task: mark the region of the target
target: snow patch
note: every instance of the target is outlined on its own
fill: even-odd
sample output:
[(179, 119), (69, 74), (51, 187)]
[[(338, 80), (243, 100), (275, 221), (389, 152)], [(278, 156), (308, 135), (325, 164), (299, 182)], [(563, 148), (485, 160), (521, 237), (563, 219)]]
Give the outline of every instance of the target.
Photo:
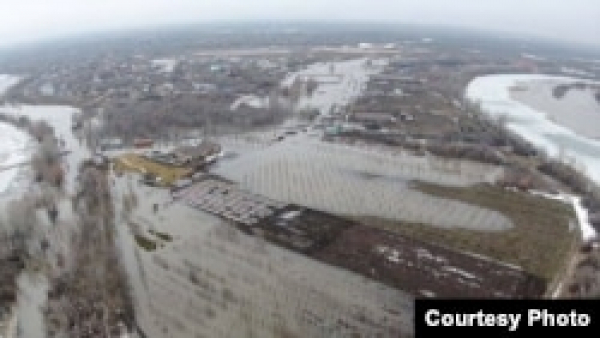
[(378, 246), (376, 249), (378, 253), (382, 254), (388, 260), (394, 263), (399, 263), (403, 260), (400, 257), (400, 253), (398, 250), (384, 246)]
[(443, 272), (444, 271), (454, 273), (459, 275), (465, 278), (470, 279), (480, 280), (481, 279), (477, 276), (461, 269), (457, 268), (453, 266), (446, 266), (442, 267)]
[(419, 260), (424, 259), (433, 260), (440, 263), (444, 263), (447, 262), (447, 259), (441, 256), (436, 256), (432, 254), (426, 249), (422, 248), (419, 248), (415, 251), (417, 251), (417, 256)]
[(564, 193), (558, 194), (550, 194), (542, 192), (536, 191), (531, 191), (531, 193), (537, 196), (541, 196), (549, 199), (561, 201), (567, 204), (572, 205), (575, 211), (577, 219), (578, 225), (579, 225), (583, 240), (586, 242), (597, 238), (598, 235), (595, 229), (591, 224), (589, 217), (589, 212), (583, 205), (581, 196), (576, 196)]

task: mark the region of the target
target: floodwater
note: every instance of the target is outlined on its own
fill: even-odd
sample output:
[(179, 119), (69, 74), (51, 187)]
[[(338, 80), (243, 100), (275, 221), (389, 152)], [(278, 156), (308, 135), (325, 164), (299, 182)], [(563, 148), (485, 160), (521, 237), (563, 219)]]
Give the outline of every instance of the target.
[[(198, 334), (213, 337), (278, 337), (287, 335), (318, 337), (345, 336), (352, 333), (339, 324), (341, 320), (355, 327), (355, 331), (367, 336), (399, 336), (405, 332), (410, 334), (413, 310), (411, 298), (404, 293), (350, 272), (327, 265), (273, 245), (260, 238), (246, 235), (211, 215), (171, 200), (168, 192), (142, 186), (133, 174), (115, 178), (115, 201), (119, 215), (121, 196), (131, 190), (136, 192), (141, 202), (128, 221), (121, 217), (118, 228), (120, 247), (128, 271), (135, 299), (137, 323), (147, 336), (194, 337)], [(132, 236), (134, 232), (158, 243), (156, 251), (146, 251), (137, 245)], [(154, 236), (150, 230), (168, 234), (174, 239), (166, 242)], [(158, 211), (153, 215), (153, 204), (159, 205)]]
[[(564, 103), (557, 101), (548, 95), (542, 95), (548, 91), (547, 87), (538, 83), (571, 83), (577, 81), (589, 82), (573, 78), (538, 75), (521, 75), (507, 74), (505, 75), (491, 75), (476, 78), (470, 82), (466, 90), (466, 98), (481, 103), (484, 112), (495, 118), (504, 114), (507, 118), (507, 127), (536, 146), (545, 150), (550, 156), (556, 156), (560, 154), (596, 182), (600, 184), (600, 141), (586, 137), (578, 132), (584, 124), (590, 126), (592, 131), (598, 131), (596, 127), (600, 121), (600, 115), (594, 118), (593, 112), (587, 111), (582, 112), (581, 109), (594, 109), (583, 93), (572, 93), (565, 96), (565, 100), (576, 100), (572, 110), (565, 112)], [(516, 84), (531, 83), (537, 83), (530, 88), (529, 92), (512, 95), (509, 88)], [(569, 123), (563, 122), (569, 119)]]
[(17, 116), (28, 116), (32, 121), (41, 120), (45, 120), (54, 128), (56, 136), (64, 141), (65, 145), (64, 149), (71, 152), (66, 157), (65, 171), (66, 169), (65, 186), (68, 193), (73, 193), (75, 188), (75, 179), (78, 166), (84, 159), (89, 157), (90, 153), (85, 144), (85, 139), (78, 139), (71, 129), (72, 114), (80, 111), (76, 108), (65, 106), (43, 106), (22, 105), (18, 106), (7, 106), (0, 108), (0, 111)]
[(512, 221), (496, 211), (457, 201), (434, 197), (411, 188), (411, 181), (421, 181), (450, 186), (467, 186), (483, 182), (492, 182), (502, 174), (502, 170), (497, 167), (462, 161), (450, 161), (429, 157), (420, 157), (407, 153), (387, 153), (380, 149), (365, 149), (313, 140), (303, 135), (298, 135), (250, 154), (242, 153), (236, 158), (222, 162), (213, 171), (239, 183), (243, 188), (273, 199), (306, 206), (339, 215), (370, 216), (413, 222), (424, 223), (446, 228), (462, 228), (485, 231), (502, 231), (513, 227)]
[[(7, 124), (0, 124), (0, 194), (12, 191), (11, 187), (15, 185), (21, 181), (18, 176), (23, 172), (23, 168), (15, 167), (11, 167), (28, 160), (31, 154), (30, 143), (31, 138), (26, 133), (11, 125)], [(20, 78), (12, 76), (0, 74), (0, 96), (9, 88), (18, 82)], [(0, 107), (0, 113), (6, 111)]]
[(26, 133), (11, 125), (0, 123), (0, 194), (4, 193), (8, 191), (12, 191), (11, 186), (15, 185), (17, 179), (19, 174), (24, 169), (18, 165), (29, 160), (32, 152), (32, 140)]
[[(75, 189), (77, 169), (83, 159), (89, 157), (89, 152), (84, 144), (77, 139), (71, 129), (71, 115), (79, 111), (75, 108), (63, 106), (39, 106), (24, 105), (20, 106), (6, 106), (0, 107), (1, 112), (16, 116), (28, 116), (32, 121), (45, 120), (54, 128), (56, 136), (65, 141), (65, 149), (70, 151), (65, 160), (65, 190), (69, 195), (74, 193)], [(45, 328), (42, 309), (47, 300), (47, 291), (48, 287), (47, 278), (42, 272), (32, 273), (25, 271), (16, 279), (19, 290), (16, 309), (17, 323), (24, 337), (45, 337)], [(59, 204), (63, 227), (50, 229), (42, 223), (39, 231), (44, 232), (54, 255), (48, 254), (48, 263), (52, 266), (56, 266), (56, 258), (59, 254), (66, 258), (70, 257), (69, 243), (68, 239), (76, 229), (73, 223), (72, 209), (68, 200), (62, 200)], [(22, 151), (31, 148), (27, 141), (31, 139), (26, 135), (17, 140), (19, 133), (13, 132), (2, 136), (11, 137), (14, 142), (21, 140), (22, 144), (18, 144), (20, 151), (19, 160), (27, 160), (31, 153)], [(25, 191), (19, 193), (31, 193), (35, 191), (35, 187), (29, 182)]]
[(371, 75), (377, 74), (383, 70), (386, 60), (373, 60), (363, 58), (345, 61), (317, 63), (309, 66), (305, 69), (291, 74), (283, 80), (281, 85), (285, 87), (289, 87), (298, 79), (312, 79), (319, 84), (312, 96), (303, 96), (297, 104), (298, 108), (309, 108), (318, 109), (322, 115), (328, 115), (335, 106), (345, 106), (360, 95), (366, 87), (366, 83)]
[[(197, 335), (216, 337), (250, 337), (310, 336), (315, 337), (346, 336), (353, 334), (341, 322), (355, 327), (355, 332), (365, 336), (391, 336), (412, 335), (413, 299), (404, 293), (345, 270), (329, 266), (269, 243), (262, 239), (243, 234), (215, 217), (172, 200), (168, 192), (142, 186), (135, 174), (114, 178), (113, 195), (117, 217), (118, 245), (130, 279), (135, 301), (137, 323), (147, 336), (193, 337)], [(229, 165), (240, 166), (242, 161), (254, 158), (267, 148), (277, 149), (270, 140), (276, 133), (266, 132), (226, 140), (222, 138), (226, 153), (237, 154), (222, 161)], [(123, 217), (122, 197), (132, 191), (136, 193), (140, 203), (129, 219)], [(136, 244), (134, 233), (157, 242), (158, 248), (154, 251), (146, 251)], [(330, 106), (351, 95), (335, 95), (337, 99), (325, 104), (322, 97), (315, 101), (324, 114)], [(169, 234), (174, 240), (166, 242), (156, 237), (150, 230)], [(358, 68), (362, 61), (347, 63)], [(153, 207), (160, 206), (154, 215)]]
[[(239, 147), (243, 141), (236, 144), (223, 143), (224, 149), (240, 154), (236, 158), (222, 161), (214, 171), (238, 183), (248, 190), (274, 199), (307, 206), (340, 215), (373, 216), (406, 221), (427, 223), (447, 228), (456, 227), (489, 231), (500, 231), (512, 228), (512, 222), (498, 212), (460, 202), (429, 196), (407, 186), (406, 182), (417, 180), (445, 185), (466, 186), (483, 182), (492, 182), (503, 173), (499, 167), (481, 165), (464, 161), (451, 161), (382, 152), (381, 149), (360, 150), (355, 147), (329, 144), (314, 139), (301, 132), (278, 142), (263, 142), (263, 146), (251, 151)], [(336, 108), (349, 104), (363, 92), (371, 75), (381, 72), (388, 60), (363, 58), (345, 61), (316, 63), (286, 77), (280, 85), (290, 88), (297, 79), (304, 81), (312, 78), (318, 85), (312, 95), (302, 96), (297, 104), (299, 109), (306, 108), (318, 109), (321, 118), (330, 115)], [(369, 175), (373, 176), (387, 179), (369, 179)], [(349, 175), (358, 171), (363, 175)]]
[(18, 291), (17, 310), (17, 316), (18, 320), (17, 325), (20, 333), (19, 337), (38, 338), (42, 338), (46, 337), (42, 308), (46, 302), (47, 298), (48, 284), (44, 275), (37, 273), (22, 273), (17, 280)]

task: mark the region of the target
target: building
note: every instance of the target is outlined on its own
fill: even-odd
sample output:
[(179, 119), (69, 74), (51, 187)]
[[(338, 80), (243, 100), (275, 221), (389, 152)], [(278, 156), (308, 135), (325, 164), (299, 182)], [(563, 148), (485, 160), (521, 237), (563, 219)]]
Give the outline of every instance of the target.
[(212, 162), (221, 151), (221, 145), (208, 141), (204, 141), (196, 146), (188, 145), (179, 147), (173, 151), (173, 154), (179, 163), (185, 164), (198, 165), (203, 165)]
[(113, 138), (105, 138), (100, 140), (100, 149), (103, 151), (110, 150), (119, 149), (123, 148), (123, 142), (121, 138), (115, 137)]
[(134, 140), (134, 146), (137, 148), (147, 148), (152, 147), (153, 143), (154, 143), (152, 139), (143, 139), (139, 138)]

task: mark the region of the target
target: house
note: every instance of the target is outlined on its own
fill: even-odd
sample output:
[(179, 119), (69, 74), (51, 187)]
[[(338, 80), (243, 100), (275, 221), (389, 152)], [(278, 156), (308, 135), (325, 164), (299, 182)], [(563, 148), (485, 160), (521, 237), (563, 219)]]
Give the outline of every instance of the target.
[(135, 139), (134, 140), (134, 146), (137, 148), (147, 148), (152, 147), (153, 143), (154, 143), (152, 139), (148, 139), (139, 138)]

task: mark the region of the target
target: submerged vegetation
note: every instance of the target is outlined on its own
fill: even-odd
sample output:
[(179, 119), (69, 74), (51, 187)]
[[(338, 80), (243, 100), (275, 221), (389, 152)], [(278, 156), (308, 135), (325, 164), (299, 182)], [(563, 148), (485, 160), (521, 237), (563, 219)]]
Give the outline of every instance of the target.
[(157, 245), (156, 242), (149, 239), (141, 235), (135, 235), (134, 237), (136, 242), (138, 246), (142, 248), (146, 251), (153, 251), (157, 249)]
[(164, 241), (169, 242), (173, 240), (172, 236), (171, 235), (166, 233), (153, 230), (149, 230), (150, 233), (160, 239)]

